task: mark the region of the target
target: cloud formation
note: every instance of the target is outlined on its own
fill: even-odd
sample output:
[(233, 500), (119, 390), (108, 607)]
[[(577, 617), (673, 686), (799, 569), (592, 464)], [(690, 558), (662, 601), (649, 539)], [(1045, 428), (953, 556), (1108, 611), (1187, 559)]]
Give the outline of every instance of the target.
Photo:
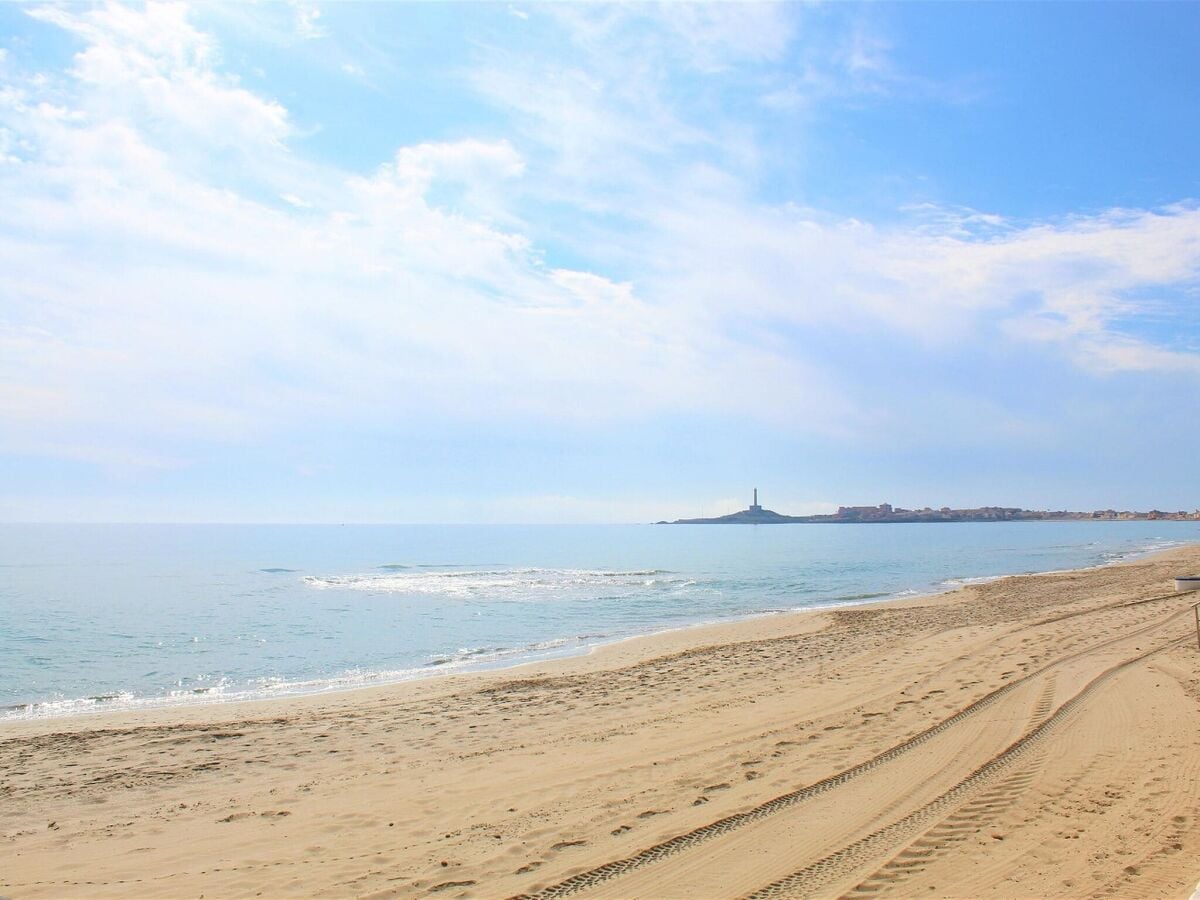
[[(512, 122), (509, 132), (412, 143), (364, 174), (297, 154), (293, 118), (280, 100), (248, 88), (223, 62), (218, 41), (195, 25), (183, 5), (35, 7), (28, 14), (81, 42), (66, 70), (17, 72), (6, 59), (0, 108), (0, 450), (157, 467), (183, 465), (207, 443), (250, 444), (301, 429), (438, 421), (630, 422), (668, 414), (742, 418), (800, 433), (849, 438), (868, 432), (882, 413), (869, 388), (889, 380), (885, 370), (861, 361), (888, 341), (930, 356), (1001, 343), (1018, 357), (1067, 359), (1084, 376), (1153, 371), (1200, 377), (1198, 349), (1136, 327), (1155, 290), (1194, 289), (1200, 272), (1200, 210), (1187, 203), (1152, 210), (1118, 209), (1037, 222), (931, 204), (885, 225), (763, 197), (764, 159), (755, 127), (681, 89), (676, 68), (732, 81), (757, 98), (806, 87), (761, 73), (798, 38), (784, 7), (741, 4), (542, 8), (573, 51), (550, 59), (486, 47), (465, 80)], [(858, 34), (844, 59), (843, 74), (859, 84), (890, 71), (882, 45)], [(330, 28), (312, 7), (296, 4), (294, 27), (314, 41)], [(647, 53), (647, 34), (667, 42), (662, 53)], [(573, 264), (557, 262), (552, 246), (572, 250)]]

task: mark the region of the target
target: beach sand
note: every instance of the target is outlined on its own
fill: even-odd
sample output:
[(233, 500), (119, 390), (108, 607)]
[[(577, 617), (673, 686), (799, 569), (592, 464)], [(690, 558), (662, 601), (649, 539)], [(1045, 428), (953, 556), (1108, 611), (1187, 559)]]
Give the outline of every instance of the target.
[(1200, 594), (1174, 594), (1171, 576), (1200, 570), (1200, 548), (1191, 547), (1104, 569), (1009, 578), (905, 602), (763, 618), (628, 641), (580, 658), (317, 697), (10, 723), (0, 726), (0, 894), (10, 897), (465, 896), (731, 897), (735, 896), (1072, 897), (1189, 897), (1200, 875), (1200, 659), (1191, 607)]

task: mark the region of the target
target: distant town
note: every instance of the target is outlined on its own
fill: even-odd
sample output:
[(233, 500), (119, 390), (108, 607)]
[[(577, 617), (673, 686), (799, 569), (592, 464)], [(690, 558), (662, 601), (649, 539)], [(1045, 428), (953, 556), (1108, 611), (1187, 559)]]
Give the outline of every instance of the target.
[(746, 509), (719, 517), (683, 519), (655, 524), (777, 524), (800, 523), (920, 523), (1075, 520), (1200, 520), (1200, 511), (1138, 511), (1107, 509), (1088, 512), (1060, 510), (1028, 510), (1020, 508), (991, 506), (965, 509), (937, 508), (908, 509), (885, 503), (874, 506), (841, 506), (835, 514), (800, 516), (789, 516), (761, 507), (755, 489), (753, 503)]

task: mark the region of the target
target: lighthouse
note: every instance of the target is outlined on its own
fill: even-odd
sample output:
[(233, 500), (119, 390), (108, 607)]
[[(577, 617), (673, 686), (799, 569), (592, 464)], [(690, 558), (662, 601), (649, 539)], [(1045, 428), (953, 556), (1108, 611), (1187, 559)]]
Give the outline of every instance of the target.
[(750, 513), (762, 513), (762, 508), (758, 502), (758, 493), (757, 488), (753, 488), (753, 502), (749, 508)]

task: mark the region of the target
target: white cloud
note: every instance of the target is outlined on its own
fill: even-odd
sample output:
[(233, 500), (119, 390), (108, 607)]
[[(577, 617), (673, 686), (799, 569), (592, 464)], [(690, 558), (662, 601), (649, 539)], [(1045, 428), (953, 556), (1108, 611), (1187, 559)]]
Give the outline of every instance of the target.
[[(172, 152), (175, 139), (154, 126), (157, 117), (179, 114), (179, 85), (204, 85), (209, 110), (273, 108), (212, 68), (213, 51), (174, 11), (147, 11), (147, 21), (131, 22), (124, 8), (77, 16), (58, 11), (44, 16), (87, 39), (62, 106), (22, 101), (5, 111), (6, 126), (36, 141), (39, 156), (19, 178), (8, 176), (1, 187), (10, 201), (0, 212), (0, 339), (6, 347), (0, 372), (6, 404), (6, 450), (57, 445), (74, 454), (85, 431), (101, 455), (135, 459), (139, 443), (206, 440), (242, 442), (301, 421), (458, 415), (484, 419), (520, 415), (591, 420), (712, 406), (736, 380), (712, 368), (675, 315), (646, 306), (631, 288), (589, 273), (547, 268), (521, 232), (498, 230), (476, 214), (478, 203), (441, 207), (430, 196), (448, 184), (472, 199), (523, 173), (525, 164), (510, 142), (473, 140), (406, 147), (369, 179), (316, 169), (305, 193), (272, 191), (304, 214), (295, 214), (203, 180)], [(213, 128), (192, 128), (199, 151), (223, 144)], [(172, 35), (160, 57), (146, 52), (158, 30)], [(279, 145), (267, 159), (287, 160), (287, 149)], [(281, 108), (266, 119), (287, 121)], [(148, 91), (142, 77), (162, 84)]]
[(11, 131), (5, 128), (0, 128), (0, 164), (17, 164), (21, 162), (21, 158), (16, 154), (16, 148), (17, 140)]
[(78, 113), (99, 122), (134, 121), (150, 133), (157, 132), (182, 150), (191, 141), (201, 141), (206, 152), (224, 148), (244, 153), (279, 146), (292, 130), (285, 107), (239, 86), (235, 78), (216, 71), (216, 48), (211, 38), (191, 25), (185, 5), (177, 3), (151, 3), (141, 10), (115, 3), (95, 8), (33, 7), (29, 15), (69, 31), (85, 41), (87, 47), (75, 56), (73, 75), (82, 88)]
[(469, 139), (450, 143), (426, 143), (400, 149), (390, 170), (395, 179), (423, 190), (435, 179), (445, 179), (466, 182), (493, 174), (502, 178), (519, 177), (525, 170), (524, 161), (507, 140), (490, 143)]
[(321, 12), (319, 8), (313, 4), (291, 0), (290, 4), (294, 12), (295, 33), (301, 38), (307, 40), (325, 37), (326, 33), (319, 23)]
[(280, 194), (280, 198), (291, 206), (298, 209), (311, 209), (313, 204), (290, 193)]
[[(701, 321), (718, 333), (733, 330), (786, 356), (779, 330), (834, 329), (850, 334), (884, 330), (927, 346), (968, 339), (1009, 338), (1058, 344), (1081, 368), (1188, 368), (1176, 351), (1158, 354), (1132, 349), (1145, 344), (1120, 331), (1118, 320), (1143, 309), (1135, 294), (1149, 285), (1177, 285), (1197, 278), (1197, 210), (1183, 206), (1154, 212), (1121, 210), (1047, 223), (1017, 223), (993, 213), (927, 204), (900, 226), (881, 227), (789, 206), (775, 207), (752, 200), (758, 165), (752, 138), (739, 142), (736, 130), (718, 122), (705, 128), (690, 124), (665, 100), (662, 72), (640, 64), (625, 42), (612, 40), (637, 12), (587, 8), (562, 13), (585, 53), (570, 70), (534, 62), (488, 63), (475, 74), (484, 95), (514, 111), (525, 125), (529, 157), (546, 154), (543, 164), (559, 176), (543, 193), (553, 202), (572, 202), (578, 210), (620, 220), (626, 240), (611, 227), (597, 235), (579, 224), (580, 247), (601, 243), (622, 266), (639, 272), (638, 294), (660, 309), (687, 303), (689, 323)], [(859, 31), (841, 63), (856, 90), (883, 89), (913, 80), (893, 70), (885, 43)], [(792, 107), (806, 104), (813, 92), (786, 87), (760, 97), (770, 105)], [(692, 337), (702, 345), (710, 333), (700, 328)]]
[[(688, 122), (662, 95), (657, 73), (614, 59), (551, 69), (491, 60), (475, 81), (525, 123), (512, 137), (414, 143), (366, 177), (294, 158), (288, 109), (245, 88), (221, 69), (217, 47), (176, 5), (146, 7), (39, 8), (31, 12), (84, 41), (69, 77), (22, 83), (0, 96), (0, 152), (24, 160), (0, 173), (0, 428), (4, 449), (77, 455), (87, 445), (97, 460), (172, 466), (189, 455), (160, 448), (205, 441), (252, 442), (288, 429), (439, 420), (607, 423), (672, 414), (758, 419), (808, 433), (871, 434), (882, 411), (859, 387), (857, 349), (891, 341), (937, 350), (1005, 340), (1030, 353), (1060, 351), (1088, 371), (1197, 371), (1196, 354), (1121, 330), (1146, 287), (1193, 282), (1200, 267), (1200, 211), (1187, 205), (1156, 211), (1118, 211), (1050, 223), (1017, 223), (969, 210), (926, 207), (906, 225), (886, 227), (753, 200), (753, 145)], [(666, 9), (666, 25), (698, 68), (777, 54), (779, 35), (762, 36), (757, 11)], [(567, 11), (583, 47), (624, 26), (608, 7)], [(571, 227), (556, 230), (524, 220), (526, 195), (573, 210)], [(595, 266), (546, 264), (537, 234), (548, 230)], [(240, 160), (237, 180), (226, 177), (228, 153)], [(722, 15), (752, 23), (720, 28)]]
[(824, 331), (832, 328), (850, 336), (875, 329), (931, 347), (954, 342), (1010, 338), (1058, 345), (1084, 369), (1191, 370), (1197, 357), (1152, 346), (1122, 332), (1121, 323), (1141, 311), (1140, 292), (1152, 287), (1194, 283), (1200, 275), (1200, 209), (1181, 206), (1155, 212), (1120, 211), (1022, 227), (971, 211), (944, 210), (914, 226), (882, 228), (853, 220), (832, 220), (807, 210), (754, 208), (733, 197), (718, 202), (695, 200), (653, 213), (659, 242), (645, 248), (663, 271), (648, 297), (676, 290), (714, 315), (760, 333), (769, 341), (781, 324)]
[(870, 77), (886, 77), (892, 69), (889, 52), (891, 48), (889, 42), (860, 28), (853, 33), (845, 58), (845, 67), (852, 75)]
[(666, 57), (691, 68), (710, 73), (722, 71), (737, 63), (777, 59), (793, 38), (794, 24), (786, 5), (766, 3), (664, 3), (660, 4), (560, 4), (547, 8), (568, 31), (573, 41), (590, 53), (628, 58)]

